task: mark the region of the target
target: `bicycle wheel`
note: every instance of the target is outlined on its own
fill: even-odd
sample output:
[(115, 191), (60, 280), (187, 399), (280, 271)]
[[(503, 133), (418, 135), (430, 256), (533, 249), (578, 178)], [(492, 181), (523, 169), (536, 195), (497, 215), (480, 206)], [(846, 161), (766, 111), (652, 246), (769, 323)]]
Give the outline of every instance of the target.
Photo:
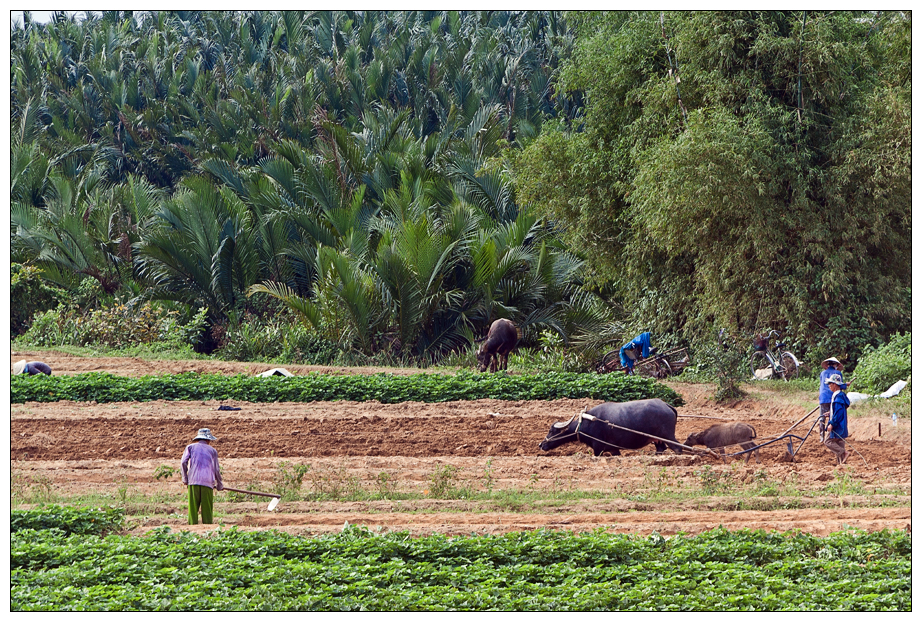
[(783, 352), (780, 357), (780, 364), (782, 368), (782, 375), (785, 381), (792, 379), (797, 377), (799, 370), (799, 366), (794, 356), (789, 352)]
[(658, 359), (654, 364), (655, 367), (654, 376), (659, 379), (664, 379), (672, 375), (672, 370), (670, 365), (666, 359)]
[(662, 358), (648, 358), (638, 362), (635, 366), (635, 370), (639, 376), (661, 379), (668, 377), (671, 373), (671, 369), (667, 361)]
[(756, 351), (751, 358), (750, 365), (754, 380), (755, 379), (761, 380), (773, 378), (774, 370), (767, 354), (763, 351)]
[(620, 367), (620, 358), (618, 349), (605, 354), (601, 360), (597, 364), (596, 369), (597, 373), (603, 374), (615, 371)]

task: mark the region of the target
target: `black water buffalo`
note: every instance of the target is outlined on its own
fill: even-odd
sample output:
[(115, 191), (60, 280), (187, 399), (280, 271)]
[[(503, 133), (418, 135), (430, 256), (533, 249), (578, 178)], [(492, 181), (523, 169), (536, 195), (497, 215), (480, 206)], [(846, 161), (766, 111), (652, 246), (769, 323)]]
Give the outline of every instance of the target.
[[(720, 454), (725, 455), (724, 448), (738, 443), (744, 451), (754, 448), (756, 444), (750, 441), (758, 436), (753, 426), (739, 422), (724, 424), (714, 424), (702, 432), (690, 434), (685, 442), (686, 446), (704, 445), (711, 449), (716, 449)], [(746, 463), (748, 463), (751, 455), (755, 455), (757, 463), (761, 463), (757, 448), (754, 451), (746, 454)]]
[(495, 372), (498, 368), (506, 371), (508, 363), (508, 355), (515, 346), (518, 339), (517, 331), (514, 323), (506, 319), (498, 319), (492, 323), (485, 341), (476, 354), (479, 365), (479, 371), (484, 372), (489, 366), (490, 372)]
[[(568, 422), (555, 422), (545, 440), (538, 446), (546, 452), (568, 442), (579, 441), (591, 447), (595, 457), (606, 451), (619, 456), (621, 449), (639, 449), (653, 442), (657, 453), (663, 453), (668, 447), (678, 454), (683, 452), (675, 436), (677, 412), (673, 407), (659, 399), (647, 399), (622, 403), (604, 403), (574, 417)], [(606, 422), (620, 427), (611, 427)], [(626, 428), (635, 432), (619, 429)], [(647, 435), (659, 437), (654, 439)]]

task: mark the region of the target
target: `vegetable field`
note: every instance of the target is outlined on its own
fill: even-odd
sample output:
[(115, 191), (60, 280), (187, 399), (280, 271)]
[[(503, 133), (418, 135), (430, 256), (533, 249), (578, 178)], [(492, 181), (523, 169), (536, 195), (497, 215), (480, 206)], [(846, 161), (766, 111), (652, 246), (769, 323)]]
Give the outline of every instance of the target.
[[(376, 400), (261, 401), (203, 395), (192, 399), (23, 401), (11, 405), (13, 609), (21, 610), (97, 609), (530, 610), (783, 610), (901, 610), (910, 609), (911, 491), (911, 421), (856, 414), (850, 421), (850, 442), (861, 455), (840, 468), (814, 435), (789, 463), (780, 444), (762, 449), (762, 463), (673, 454), (654, 455), (652, 448), (594, 459), (584, 445), (570, 444), (546, 453), (537, 449), (551, 425), (601, 401), (591, 397), (452, 399), (448, 401)], [(812, 408), (813, 392), (773, 392), (751, 385), (747, 399), (719, 406), (709, 400), (713, 386), (657, 383), (678, 398), (678, 440), (721, 420), (747, 421), (766, 439), (779, 434)], [(212, 383), (242, 381), (269, 366), (215, 362), (87, 358), (37, 351), (12, 356), (49, 362), (61, 387), (92, 371), (116, 388), (121, 380), (161, 375), (166, 383), (194, 371)], [(282, 493), (282, 503), (270, 514), (263, 499), (225, 492), (216, 492), (215, 525), (186, 525), (185, 492), (177, 472), (182, 451), (200, 426), (213, 429), (226, 486)], [(291, 368), (299, 377), (311, 371), (352, 383), (361, 370), (394, 377), (413, 378), (417, 370)], [(87, 517), (80, 508), (105, 508), (103, 514)], [(502, 378), (484, 376), (470, 382), (502, 383)]]
[(409, 538), (406, 533), (374, 534), (365, 528), (351, 527), (336, 535), (310, 539), (270, 531), (254, 533), (222, 531), (205, 536), (159, 529), (142, 538), (128, 536), (66, 535), (57, 529), (16, 531), (12, 538), (12, 609), (17, 610), (328, 610), (339, 611), (528, 610), (581, 611), (604, 610), (851, 610), (872, 611), (905, 610), (911, 607), (910, 565), (911, 541), (906, 532), (841, 532), (827, 538), (719, 529), (698, 536), (642, 537), (608, 534), (602, 530), (581, 534), (563, 534), (550, 531), (519, 532), (496, 536), (474, 536)]

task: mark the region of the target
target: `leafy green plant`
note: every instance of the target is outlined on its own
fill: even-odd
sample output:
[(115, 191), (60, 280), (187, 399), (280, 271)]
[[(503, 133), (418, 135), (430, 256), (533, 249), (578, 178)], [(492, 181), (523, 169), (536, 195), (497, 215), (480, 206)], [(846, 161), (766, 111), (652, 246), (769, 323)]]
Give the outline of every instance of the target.
[(851, 377), (852, 383), (850, 390), (860, 391), (875, 394), (885, 392), (895, 381), (907, 379), (911, 373), (911, 332), (894, 335), (888, 343), (876, 349), (866, 346)]
[(28, 480), (25, 475), (12, 469), (10, 477), (10, 490), (11, 502), (21, 501), (25, 501), (26, 496), (26, 492), (28, 489)]
[(134, 486), (127, 481), (127, 478), (122, 477), (120, 480), (116, 489), (116, 497), (118, 505), (122, 508), (127, 509), (131, 491), (133, 490)]
[(460, 487), (457, 483), (458, 475), (462, 469), (450, 464), (446, 464), (437, 466), (434, 472), (430, 474), (427, 478), (429, 482), (429, 491), (428, 495), (433, 498), (442, 499), (457, 499), (471, 496), (472, 492), (466, 487)]
[(112, 507), (104, 508), (85, 508), (51, 505), (31, 510), (11, 510), (11, 532), (15, 533), (21, 530), (38, 530), (57, 529), (66, 534), (77, 534), (81, 535), (100, 534), (121, 529), (124, 521), (124, 509)]
[(492, 493), (495, 485), (495, 481), (494, 468), (492, 464), (492, 458), (487, 460), (487, 461), (483, 471), (482, 479), (484, 488), (486, 489), (488, 493)]
[[(599, 610), (909, 610), (911, 606), (911, 535), (905, 531), (864, 532), (848, 529), (822, 538), (799, 532), (730, 531), (720, 528), (694, 536), (633, 536), (605, 532), (573, 533), (542, 530), (490, 536), (431, 536), (414, 538), (405, 532), (375, 534), (365, 527), (349, 526), (337, 534), (308, 538), (274, 531), (248, 532), (221, 529), (207, 536), (159, 528), (142, 537), (115, 535), (65, 535), (54, 529), (14, 528), (10, 545), (11, 610), (344, 610), (431, 611), (437, 610), (572, 611)], [(179, 567), (176, 560), (197, 560)], [(832, 575), (838, 589), (829, 589)]]
[(116, 349), (139, 344), (149, 344), (160, 341), (167, 343), (175, 342), (177, 333), (176, 313), (159, 304), (145, 303), (137, 307), (122, 303), (89, 311), (76, 306), (60, 304), (57, 308), (37, 315), (28, 331), (19, 338), (20, 343), (44, 346), (79, 345), (100, 345)]
[(390, 499), (394, 497), (397, 491), (397, 483), (393, 474), (383, 471), (376, 476), (375, 481), (376, 493), (380, 499)]
[(67, 295), (63, 289), (50, 285), (42, 278), (40, 269), (35, 266), (12, 263), (11, 268), (10, 298), (11, 324), (11, 333), (14, 337), (28, 331), (34, 314), (54, 310), (60, 302), (66, 299)]
[(710, 494), (718, 494), (725, 493), (731, 489), (733, 481), (732, 476), (729, 472), (724, 472), (714, 469), (709, 465), (704, 465), (702, 468), (695, 471), (695, 475), (700, 479), (701, 486), (705, 493)]
[(755, 495), (759, 496), (778, 497), (781, 493), (781, 486), (777, 480), (771, 479), (764, 469), (758, 469), (753, 475), (753, 487)]
[(855, 477), (854, 470), (849, 468), (843, 470), (839, 470), (834, 473), (834, 479), (825, 486), (823, 491), (830, 494), (839, 495), (856, 495), (865, 493), (865, 487), (861, 480)]
[(162, 464), (157, 467), (154, 472), (154, 478), (158, 480), (171, 478), (178, 470), (174, 467)]
[(738, 384), (749, 376), (748, 361), (748, 342), (724, 332), (716, 332), (710, 339), (697, 343), (693, 350), (693, 363), (684, 369), (680, 377), (683, 381), (714, 382), (718, 385), (714, 397), (717, 402), (738, 399), (746, 394)]
[(203, 307), (197, 310), (185, 324), (178, 323), (167, 331), (167, 343), (174, 343), (179, 346), (184, 346), (188, 345), (195, 349), (200, 346), (204, 338), (205, 332), (207, 328), (207, 308)]
[(277, 494), (282, 495), (282, 499), (288, 501), (298, 500), (300, 497), (300, 493), (304, 477), (312, 468), (310, 464), (294, 464), (287, 461), (282, 461), (276, 466), (276, 470), (273, 481), (273, 491)]
[(315, 500), (338, 500), (347, 498), (358, 499), (365, 496), (358, 478), (348, 474), (344, 463), (337, 466), (327, 465), (321, 465), (308, 471), (311, 485), (311, 498)]
[(615, 374), (548, 373), (537, 375), (480, 374), (461, 372), (456, 375), (442, 374), (388, 375), (327, 375), (310, 373), (303, 376), (268, 378), (189, 373), (132, 378), (108, 374), (92, 373), (69, 376), (11, 376), (11, 402), (72, 400), (96, 402), (166, 400), (238, 400), (254, 402), (277, 401), (376, 400), (386, 404), (407, 401), (438, 402), (489, 398), (509, 400), (547, 400), (565, 397), (599, 399), (607, 401), (627, 401), (656, 397), (678, 407), (683, 403), (680, 395), (672, 389), (651, 379)]
[(35, 503), (48, 503), (56, 500), (56, 494), (53, 482), (50, 478), (44, 475), (36, 475), (31, 478), (30, 496), (30, 500)]

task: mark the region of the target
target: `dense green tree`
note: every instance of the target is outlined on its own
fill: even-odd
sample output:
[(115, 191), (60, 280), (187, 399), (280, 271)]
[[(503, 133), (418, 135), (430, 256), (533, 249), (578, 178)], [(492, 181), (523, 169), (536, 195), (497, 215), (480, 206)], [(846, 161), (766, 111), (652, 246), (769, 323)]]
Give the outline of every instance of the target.
[(771, 327), (786, 330), (799, 347), (843, 353), (909, 325), (909, 285), (911, 248), (909, 14), (903, 13), (805, 12), (581, 13), (570, 17), (578, 37), (573, 57), (564, 61), (559, 92), (585, 96), (585, 113), (578, 124), (546, 125), (540, 138), (526, 148), (516, 164), (519, 197), (555, 220), (571, 246), (584, 248), (597, 282), (633, 311), (633, 325), (700, 336), (717, 324), (745, 332)]

